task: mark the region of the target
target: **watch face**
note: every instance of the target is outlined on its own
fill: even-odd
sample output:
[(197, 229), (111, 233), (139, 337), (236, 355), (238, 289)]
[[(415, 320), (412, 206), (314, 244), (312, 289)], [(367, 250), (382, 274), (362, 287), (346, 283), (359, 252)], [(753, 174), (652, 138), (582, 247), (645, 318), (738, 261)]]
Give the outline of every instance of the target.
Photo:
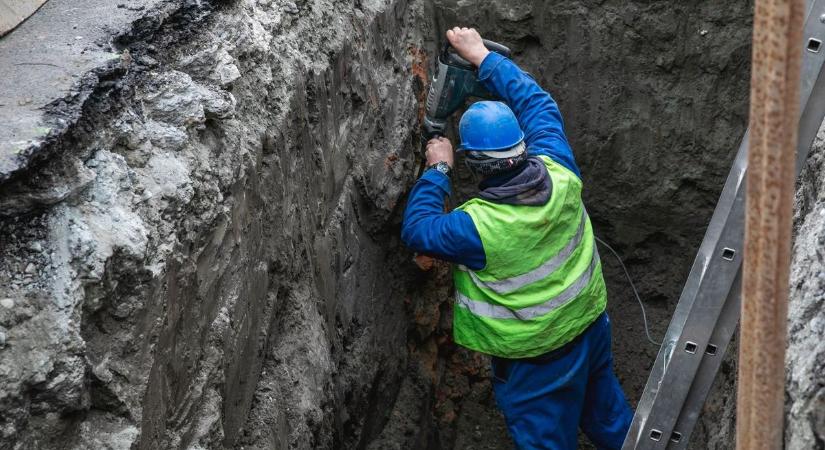
[(448, 176), (450, 176), (449, 175), (451, 171), (450, 165), (443, 161), (438, 162), (427, 167), (427, 170), (433, 169), (438, 171)]

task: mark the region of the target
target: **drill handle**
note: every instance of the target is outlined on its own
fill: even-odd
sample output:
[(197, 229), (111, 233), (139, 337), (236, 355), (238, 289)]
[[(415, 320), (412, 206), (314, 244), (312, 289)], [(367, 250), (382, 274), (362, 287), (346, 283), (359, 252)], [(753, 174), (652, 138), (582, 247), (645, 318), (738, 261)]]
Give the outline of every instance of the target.
[[(449, 41), (445, 41), (441, 59), (450, 65), (462, 67), (469, 70), (475, 69), (471, 63), (460, 56), (455, 52)], [(488, 50), (502, 55), (509, 58), (511, 54), (511, 50), (507, 47), (496, 42), (485, 39), (482, 39), (483, 43)]]
[(511, 50), (507, 47), (503, 45), (493, 41), (483, 39), (483, 43), (488, 50), (498, 53), (504, 56), (509, 58), (511, 54)]
[(445, 135), (446, 119), (437, 119), (425, 114), (422, 124), (422, 138), (425, 144), (429, 140), (435, 137)]
[[(446, 136), (443, 133), (437, 132), (433, 134), (422, 134), (421, 139), (421, 143), (420, 152), (422, 159), (422, 164), (425, 165), (426, 159), (427, 143), (432, 139)], [(423, 168), (419, 171), (423, 173)]]

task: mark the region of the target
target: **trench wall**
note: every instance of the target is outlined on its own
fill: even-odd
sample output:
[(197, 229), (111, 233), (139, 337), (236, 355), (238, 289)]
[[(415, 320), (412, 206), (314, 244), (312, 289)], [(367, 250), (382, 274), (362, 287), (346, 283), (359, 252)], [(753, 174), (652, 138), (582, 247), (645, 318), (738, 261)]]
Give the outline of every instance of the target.
[[(585, 199), (598, 234), (621, 253), (647, 305), (655, 338), (663, 334), (746, 123), (751, 2), (737, 2), (504, 1), (487, 2), (375, 0), (344, 4), (327, 0), (241, 0), (167, 3), (159, 15), (151, 11), (109, 43), (122, 58), (96, 73), (78, 121), (48, 143), (50, 157), (0, 185), (0, 300), (0, 448), (211, 448), (504, 449), (512, 447), (491, 393), (486, 359), (451, 344), (451, 280), (445, 263), (426, 274), (417, 271), (399, 240), (400, 213), (417, 167), (417, 128), (428, 71), (443, 29), (454, 24), (470, 25), (514, 48), (514, 58), (557, 98), (585, 181)], [(822, 373), (822, 214), (821, 151), (814, 152), (797, 196), (788, 386), (789, 449), (822, 444), (822, 387), (813, 374)], [(605, 253), (617, 370), (632, 403), (638, 398), (657, 350), (645, 341), (638, 308), (616, 262)], [(732, 448), (735, 364), (730, 355), (694, 436), (692, 447)], [(459, 169), (453, 206), (471, 193), (475, 180)]]
[[(126, 58), (107, 70), (108, 81), (97, 86), (84, 104), (81, 119), (58, 143), (54, 158), (3, 186), (3, 196), (19, 213), (2, 221), (3, 256), (0, 271), (4, 346), (0, 353), (1, 448), (228, 448), (358, 448), (380, 431), (407, 367), (405, 305), (398, 293), (406, 275), (397, 271), (408, 264), (392, 220), (413, 175), (413, 153), (421, 80), (411, 75), (413, 63), (420, 64), (422, 40), (410, 18), (417, 8), (404, 0), (346, 4), (321, 0), (296, 3), (272, 1), (182, 2), (174, 13), (136, 22), (111, 43)], [(30, 193), (63, 189), (69, 192), (54, 205), (36, 205)]]

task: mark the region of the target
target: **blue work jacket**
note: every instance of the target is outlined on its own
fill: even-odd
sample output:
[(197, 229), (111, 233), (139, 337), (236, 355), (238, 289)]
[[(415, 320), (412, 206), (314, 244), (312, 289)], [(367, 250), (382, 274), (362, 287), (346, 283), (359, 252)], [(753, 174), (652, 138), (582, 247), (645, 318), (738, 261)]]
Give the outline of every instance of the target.
[[(445, 197), (451, 194), (451, 181), (447, 176), (436, 170), (427, 170), (416, 183), (411, 192), (406, 207), (402, 228), (402, 240), (412, 250), (454, 263), (464, 265), (473, 270), (482, 270), (486, 264), (486, 258), (480, 237), (470, 216), (462, 211), (443, 212)], [(580, 173), (564, 131), (562, 118), (558, 106), (551, 96), (540, 87), (533, 78), (504, 56), (491, 52), (484, 60), (478, 70), (479, 79), (487, 89), (500, 97), (514, 112), (524, 133), (528, 154), (532, 156), (546, 155), (580, 177)], [(510, 175), (502, 175), (484, 180), (486, 186), (503, 183)]]

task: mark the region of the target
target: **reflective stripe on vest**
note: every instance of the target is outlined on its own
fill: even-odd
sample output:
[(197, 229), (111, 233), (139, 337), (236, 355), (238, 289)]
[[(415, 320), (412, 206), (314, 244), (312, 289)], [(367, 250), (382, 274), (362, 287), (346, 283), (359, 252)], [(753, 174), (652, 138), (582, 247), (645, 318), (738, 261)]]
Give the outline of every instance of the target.
[(467, 309), (475, 315), (497, 319), (509, 319), (530, 320), (544, 315), (562, 306), (579, 295), (584, 288), (590, 283), (593, 273), (600, 260), (597, 250), (594, 244), (590, 265), (573, 283), (560, 293), (540, 304), (515, 310), (500, 305), (496, 305), (481, 301), (472, 300), (457, 290), (456, 299), (457, 304)]
[(555, 271), (566, 261), (579, 245), (581, 242), (586, 222), (588, 218), (584, 208), (582, 205), (582, 216), (576, 233), (573, 237), (560, 252), (540, 266), (524, 274), (502, 280), (486, 282), (482, 280), (472, 271), (463, 266), (459, 266), (459, 270), (466, 271), (473, 280), (476, 285), (484, 287), (498, 294), (502, 295), (510, 293), (546, 277)]

